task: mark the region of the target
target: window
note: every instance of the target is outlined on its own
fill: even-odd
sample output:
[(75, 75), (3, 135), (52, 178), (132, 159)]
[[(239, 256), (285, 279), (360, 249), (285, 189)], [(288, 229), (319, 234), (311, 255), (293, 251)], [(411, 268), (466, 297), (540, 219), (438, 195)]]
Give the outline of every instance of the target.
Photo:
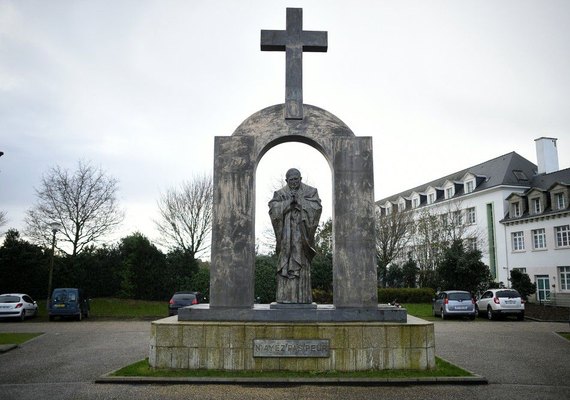
[(510, 235), (512, 235), (512, 250), (515, 251), (520, 251), (524, 250), (524, 233), (521, 231), (517, 232), (514, 232)]
[(557, 209), (561, 210), (566, 208), (566, 204), (564, 193), (558, 193), (556, 194), (555, 195), (555, 201), (557, 208)]
[(392, 212), (392, 208), (390, 207), (386, 207), (386, 215), (391, 215)]
[(454, 193), (453, 187), (450, 187), (445, 190), (445, 198), (448, 199), (453, 197)]
[(467, 181), (465, 184), (465, 193), (470, 193), (474, 191), (474, 182), (472, 179), (471, 181)]
[(419, 198), (413, 198), (412, 203), (413, 208), (415, 208), (419, 207)]
[(521, 211), (520, 202), (515, 202), (517, 203), (512, 203), (512, 211), (513, 217), (520, 217), (521, 215)]
[(428, 196), (428, 204), (431, 204), (435, 202), (435, 195), (434, 193), (430, 193)]
[(526, 267), (515, 267), (513, 268), (512, 269), (512, 270), (516, 270), (524, 274), (526, 274)]
[(400, 202), (398, 205), (398, 211), (401, 212), (405, 210), (406, 206), (405, 202)]
[(453, 213), (453, 222), (457, 225), (463, 225), (463, 216), (461, 211), (456, 211), (454, 212)]
[(563, 267), (558, 267), (559, 273), (559, 275), (560, 289), (566, 291), (570, 291), (570, 266), (561, 266)]
[(546, 247), (546, 236), (545, 229), (543, 228), (541, 229), (532, 230), (533, 244), (533, 248), (536, 249), (545, 249)]
[(473, 238), (467, 238), (466, 241), (466, 248), (473, 251), (477, 250), (477, 239)]
[(561, 226), (555, 227), (556, 243), (557, 247), (566, 247), (570, 246), (570, 225), (563, 225), (565, 226)]
[(467, 224), (475, 224), (476, 222), (476, 214), (475, 207), (471, 207), (473, 208), (467, 208), (466, 213), (467, 220)]
[(534, 198), (536, 199), (532, 199), (533, 212), (536, 214), (538, 214), (542, 212), (542, 210), (540, 198)]

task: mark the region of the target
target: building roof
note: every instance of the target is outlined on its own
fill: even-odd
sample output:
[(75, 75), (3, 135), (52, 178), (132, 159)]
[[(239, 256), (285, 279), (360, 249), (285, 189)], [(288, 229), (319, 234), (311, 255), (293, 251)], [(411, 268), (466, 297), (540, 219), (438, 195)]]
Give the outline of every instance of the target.
[(567, 185), (570, 185), (570, 168), (566, 168), (558, 171), (546, 174), (542, 174), (534, 176), (531, 182), (531, 188), (538, 188), (546, 190), (550, 189), (554, 184), (559, 183)]
[[(387, 197), (376, 202), (378, 205), (383, 204), (387, 201), (394, 201), (401, 196), (406, 198), (414, 192), (423, 193), (429, 186), (437, 188), (442, 186), (447, 180), (452, 181), (461, 181), (466, 174), (471, 174), (477, 177), (485, 178), (479, 182), (474, 190), (476, 192), (497, 186), (511, 186), (532, 187), (539, 186), (533, 183), (538, 177), (536, 176), (537, 166), (515, 152), (511, 152), (487, 161), (426, 183), (421, 185)], [(562, 179), (555, 179), (551, 180), (547, 179), (551, 184)], [(456, 196), (462, 195), (463, 191), (456, 192)], [(550, 187), (547, 184), (545, 188)], [(557, 173), (547, 174), (552, 175)]]

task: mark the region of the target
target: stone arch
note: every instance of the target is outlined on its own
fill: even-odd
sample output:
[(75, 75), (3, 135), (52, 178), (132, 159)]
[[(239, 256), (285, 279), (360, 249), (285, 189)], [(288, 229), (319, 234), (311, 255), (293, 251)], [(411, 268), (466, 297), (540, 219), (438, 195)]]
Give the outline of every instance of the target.
[(284, 120), (284, 104), (266, 108), (252, 115), (239, 126), (231, 136), (215, 136), (214, 187), (210, 298), (210, 308), (252, 308), (254, 299), (255, 230), (255, 174), (258, 163), (268, 150), (281, 143), (294, 141), (308, 144), (322, 153), (331, 168), (332, 181), (333, 255), (333, 298), (335, 307), (358, 307), (377, 308), (374, 223), (374, 200), (372, 139), (368, 137), (358, 137), (336, 116), (318, 107), (304, 105), (304, 120)]

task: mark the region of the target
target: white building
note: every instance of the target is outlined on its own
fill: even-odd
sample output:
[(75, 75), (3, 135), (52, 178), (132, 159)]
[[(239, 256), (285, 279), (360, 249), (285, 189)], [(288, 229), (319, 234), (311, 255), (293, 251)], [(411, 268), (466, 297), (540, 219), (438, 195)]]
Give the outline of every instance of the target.
[(462, 230), (463, 238), (477, 244), (483, 255), (483, 262), (489, 266), (496, 281), (508, 284), (511, 269), (518, 268), (527, 273), (538, 286), (537, 299), (544, 300), (570, 298), (570, 168), (558, 171), (558, 157), (556, 147), (556, 139), (543, 137), (536, 140), (538, 166), (514, 152), (509, 153), (378, 201), (382, 215), (387, 215), (392, 212), (414, 210), (418, 216), (423, 209), (449, 218), (450, 212), (455, 219), (464, 225)]

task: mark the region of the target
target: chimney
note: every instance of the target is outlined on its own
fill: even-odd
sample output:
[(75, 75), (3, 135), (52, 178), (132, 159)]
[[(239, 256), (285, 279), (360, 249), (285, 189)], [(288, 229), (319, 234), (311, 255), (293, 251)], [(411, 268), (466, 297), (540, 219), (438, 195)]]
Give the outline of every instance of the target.
[(559, 170), (558, 153), (556, 144), (557, 138), (541, 137), (542, 138), (535, 139), (537, 156), (538, 174), (545, 174), (555, 172)]

